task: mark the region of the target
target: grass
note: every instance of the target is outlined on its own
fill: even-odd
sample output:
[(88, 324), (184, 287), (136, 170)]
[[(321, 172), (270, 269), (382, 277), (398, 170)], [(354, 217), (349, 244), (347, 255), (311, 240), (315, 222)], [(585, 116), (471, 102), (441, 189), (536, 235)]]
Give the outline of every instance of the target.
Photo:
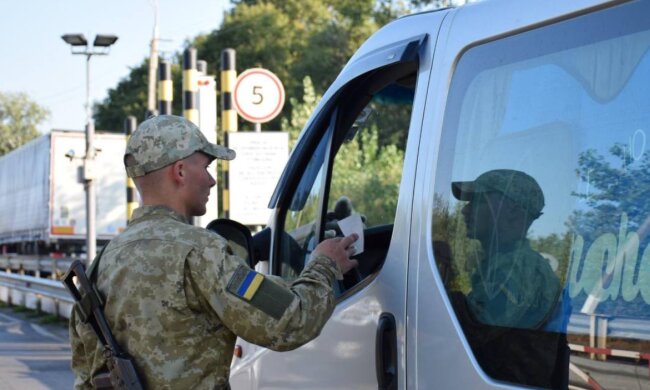
[(12, 308), (15, 313), (28, 313), (33, 312), (35, 311), (24, 306), (13, 306)]
[(68, 319), (62, 317), (28, 308), (24, 306), (16, 305), (10, 305), (4, 301), (0, 301), (0, 308), (11, 308), (14, 313), (22, 314), (26, 318), (34, 320), (41, 324), (51, 324), (64, 326), (68, 326)]
[(66, 326), (68, 325), (68, 320), (65, 318), (50, 314), (45, 314), (37, 321), (41, 324), (54, 324)]
[(54, 324), (58, 323), (67, 325), (68, 320), (62, 317), (28, 308), (24, 306), (11, 306), (4, 302), (0, 302), (1, 306), (0, 307), (11, 307), (14, 313), (23, 314), (26, 318), (33, 319), (37, 319), (39, 323), (44, 324)]

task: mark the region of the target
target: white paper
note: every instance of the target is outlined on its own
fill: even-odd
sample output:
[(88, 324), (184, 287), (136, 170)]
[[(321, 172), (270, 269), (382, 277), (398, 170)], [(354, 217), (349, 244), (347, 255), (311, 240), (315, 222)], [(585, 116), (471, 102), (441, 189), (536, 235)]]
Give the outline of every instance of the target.
[(364, 250), (364, 227), (363, 223), (359, 214), (353, 214), (337, 222), (344, 236), (348, 236), (354, 233), (358, 234), (358, 240), (352, 245), (355, 249), (354, 255), (361, 254)]

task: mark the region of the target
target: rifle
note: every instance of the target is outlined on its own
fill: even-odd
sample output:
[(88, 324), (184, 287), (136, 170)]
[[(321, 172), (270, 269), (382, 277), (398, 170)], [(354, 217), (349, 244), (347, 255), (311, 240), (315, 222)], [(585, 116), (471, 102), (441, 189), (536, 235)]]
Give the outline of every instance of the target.
[[(112, 333), (104, 315), (103, 308), (104, 303), (101, 295), (94, 284), (89, 280), (82, 264), (79, 260), (75, 260), (63, 277), (62, 281), (76, 302), (74, 307), (84, 323), (90, 323), (93, 330), (104, 347), (104, 352), (109, 372), (99, 374), (93, 377), (93, 385), (99, 389), (142, 390), (143, 388), (136, 371), (132, 358), (119, 346)], [(91, 267), (91, 278), (93, 278), (102, 253), (100, 253)], [(76, 277), (82, 292), (72, 278)]]

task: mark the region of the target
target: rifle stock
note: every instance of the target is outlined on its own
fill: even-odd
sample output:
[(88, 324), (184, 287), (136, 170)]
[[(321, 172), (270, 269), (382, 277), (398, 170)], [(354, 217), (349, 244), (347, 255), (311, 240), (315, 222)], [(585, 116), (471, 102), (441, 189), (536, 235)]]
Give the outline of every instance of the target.
[[(143, 389), (131, 357), (123, 351), (113, 336), (103, 312), (103, 301), (97, 290), (87, 276), (82, 263), (76, 259), (62, 278), (64, 284), (76, 302), (74, 306), (84, 323), (89, 323), (100, 341), (105, 346), (105, 356), (109, 373), (102, 372), (94, 376), (92, 380), (94, 388), (101, 389), (137, 390)], [(75, 283), (74, 276), (82, 290), (82, 292)], [(96, 257), (95, 262), (100, 260)]]

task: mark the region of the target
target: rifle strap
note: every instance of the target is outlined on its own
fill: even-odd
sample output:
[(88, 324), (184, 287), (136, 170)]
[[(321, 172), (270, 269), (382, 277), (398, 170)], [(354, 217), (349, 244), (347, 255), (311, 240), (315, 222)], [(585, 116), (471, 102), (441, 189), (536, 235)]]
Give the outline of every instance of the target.
[[(81, 300), (76, 303), (74, 307), (83, 323), (88, 323), (91, 318), (93, 309), (90, 295), (87, 293), (81, 295)], [(96, 287), (96, 282), (99, 262), (108, 244), (107, 243), (95, 257), (88, 269), (87, 275), (92, 287), (100, 301), (102, 308), (104, 304), (103, 298)]]

